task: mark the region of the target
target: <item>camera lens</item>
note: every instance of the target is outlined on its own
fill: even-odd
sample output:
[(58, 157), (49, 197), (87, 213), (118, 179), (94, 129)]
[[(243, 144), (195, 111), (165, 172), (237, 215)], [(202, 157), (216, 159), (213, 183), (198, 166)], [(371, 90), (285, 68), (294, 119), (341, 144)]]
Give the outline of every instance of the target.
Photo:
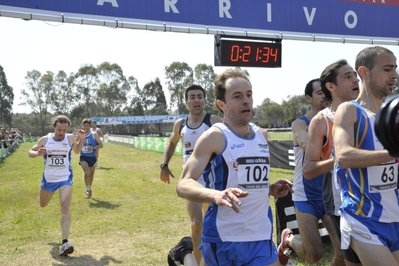
[(399, 157), (399, 113), (398, 115), (399, 107), (399, 95), (392, 95), (387, 97), (382, 106), (379, 112), (376, 117), (375, 124), (375, 133), (377, 137), (380, 141), (384, 148), (388, 150), (389, 154), (394, 157)]

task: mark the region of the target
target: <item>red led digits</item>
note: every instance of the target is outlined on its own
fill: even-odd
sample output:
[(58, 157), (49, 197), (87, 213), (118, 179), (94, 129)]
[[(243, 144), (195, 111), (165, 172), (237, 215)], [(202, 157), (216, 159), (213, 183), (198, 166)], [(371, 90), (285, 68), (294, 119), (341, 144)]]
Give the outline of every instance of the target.
[(261, 40), (252, 40), (230, 39), (221, 39), (215, 53), (215, 65), (225, 66), (260, 67), (281, 67), (281, 42), (276, 42)]
[(249, 57), (251, 54), (251, 46), (246, 46), (248, 45), (243, 46), (237, 45), (233, 45), (231, 46), (230, 59), (233, 62), (243, 61), (241, 62), (249, 62)]

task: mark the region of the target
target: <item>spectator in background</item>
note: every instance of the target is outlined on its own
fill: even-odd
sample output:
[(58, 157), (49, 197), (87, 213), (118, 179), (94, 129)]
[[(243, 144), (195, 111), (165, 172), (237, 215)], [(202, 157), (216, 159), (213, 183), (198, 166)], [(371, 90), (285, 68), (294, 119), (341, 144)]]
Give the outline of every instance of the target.
[[(10, 135), (8, 131), (6, 130), (3, 135), (3, 147), (5, 148), (9, 148), (12, 144), (12, 138), (11, 140)], [(7, 154), (11, 154), (10, 153), (9, 149)]]
[(3, 128), (0, 128), (0, 148), (3, 147), (4, 139), (4, 133)]

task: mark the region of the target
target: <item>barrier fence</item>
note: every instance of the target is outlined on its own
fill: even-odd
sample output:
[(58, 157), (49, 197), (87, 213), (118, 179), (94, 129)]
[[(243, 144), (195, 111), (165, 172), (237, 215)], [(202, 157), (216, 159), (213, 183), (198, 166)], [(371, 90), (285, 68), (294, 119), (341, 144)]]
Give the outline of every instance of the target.
[(23, 141), (22, 139), (18, 138), (12, 142), (12, 143), (8, 141), (2, 142), (0, 146), (0, 161), (4, 158), (9, 155), (18, 147), (19, 143)]
[[(111, 135), (107, 134), (104, 136), (105, 142), (109, 142), (128, 145), (139, 149), (155, 151), (164, 152), (165, 149), (169, 141), (169, 137), (165, 137), (143, 136), (131, 136)], [(177, 145), (175, 150), (175, 154), (182, 154), (182, 141), (180, 140)]]
[(23, 138), (23, 142), (34, 142), (34, 143), (38, 141), (39, 137), (37, 136), (24, 136)]

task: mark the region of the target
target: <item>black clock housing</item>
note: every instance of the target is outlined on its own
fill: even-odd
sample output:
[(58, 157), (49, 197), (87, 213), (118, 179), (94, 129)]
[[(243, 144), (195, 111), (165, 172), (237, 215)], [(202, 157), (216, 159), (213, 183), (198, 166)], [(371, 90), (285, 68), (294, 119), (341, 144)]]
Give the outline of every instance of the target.
[(215, 66), (261, 67), (268, 67), (272, 68), (281, 67), (282, 51), (282, 47), (281, 40), (268, 40), (246, 39), (231, 38), (231, 37), (226, 38), (218, 36), (215, 36)]

